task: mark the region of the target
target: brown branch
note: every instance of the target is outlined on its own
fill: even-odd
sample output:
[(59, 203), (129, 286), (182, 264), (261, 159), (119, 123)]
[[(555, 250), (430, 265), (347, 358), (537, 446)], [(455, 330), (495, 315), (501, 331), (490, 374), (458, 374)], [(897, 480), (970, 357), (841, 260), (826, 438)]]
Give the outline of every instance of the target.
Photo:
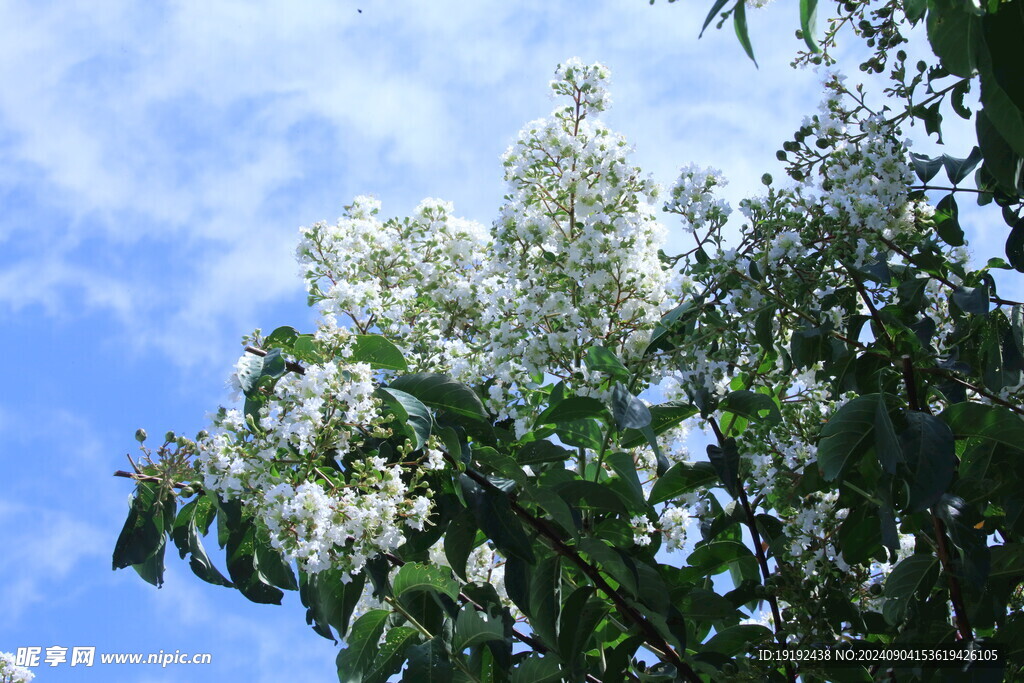
[[(513, 628), (512, 631), (514, 637), (521, 642), (527, 645), (533, 650), (541, 654), (551, 651), (545, 644), (529, 635), (523, 633)], [(460, 591), (458, 596), (460, 601), (464, 604), (468, 604), (478, 611), (486, 613), (486, 608), (475, 601), (463, 592)], [(397, 567), (404, 566), (405, 562), (400, 558), (390, 553), (385, 552), (381, 555), (386, 558), (391, 564)], [(601, 680), (590, 674), (586, 674), (586, 680), (590, 683), (601, 683)], [(628, 674), (631, 680), (637, 680), (632, 674)]]
[[(305, 370), (300, 364), (290, 361), (286, 361), (286, 370), (300, 374), (304, 374)], [(268, 351), (252, 346), (246, 346), (245, 351), (264, 358), (268, 353)]]
[[(738, 498), (745, 514), (747, 526), (752, 539), (756, 559), (762, 575), (764, 584), (768, 583), (772, 573), (765, 554), (753, 509), (750, 504), (743, 484), (739, 481), (738, 492)], [(777, 598), (773, 592), (767, 592), (767, 598), (772, 612), (776, 642), (783, 646), (787, 645), (783, 629), (783, 621)], [(713, 430), (721, 448), (725, 448), (725, 437), (714, 417), (710, 416), (708, 420)], [(790, 681), (796, 681), (796, 676), (790, 662), (785, 662), (786, 674)]]
[[(700, 683), (700, 677), (680, 656), (652, 624), (615, 589), (610, 586), (596, 567), (583, 559), (576, 550), (565, 544), (558, 533), (551, 529), (544, 520), (539, 519), (523, 507), (515, 500), (493, 484), (484, 476), (468, 467), (465, 472), (468, 477), (481, 486), (507, 497), (513, 512), (548, 541), (554, 551), (571, 561), (593, 582), (596, 587), (608, 596), (622, 614), (639, 628), (645, 639), (660, 651), (659, 657), (673, 665), (682, 676), (693, 683)], [(454, 461), (451, 455), (447, 454), (448, 459)]]
[[(946, 575), (959, 639), (963, 641), (973, 641), (973, 632), (968, 618), (959, 580), (955, 572), (951, 559), (947, 537), (944, 523), (932, 509), (931, 514), (939, 561)], [(902, 359), (902, 373), (907, 389), (909, 407), (913, 410), (931, 414), (927, 404), (921, 401), (917, 389), (913, 363), (910, 356), (904, 355)]]
[[(132, 479), (138, 481), (162, 483), (166, 480), (159, 476), (124, 471), (122, 470), (118, 470), (113, 473), (113, 476)], [(192, 486), (190, 483), (176, 482), (171, 484), (171, 487), (179, 489)]]

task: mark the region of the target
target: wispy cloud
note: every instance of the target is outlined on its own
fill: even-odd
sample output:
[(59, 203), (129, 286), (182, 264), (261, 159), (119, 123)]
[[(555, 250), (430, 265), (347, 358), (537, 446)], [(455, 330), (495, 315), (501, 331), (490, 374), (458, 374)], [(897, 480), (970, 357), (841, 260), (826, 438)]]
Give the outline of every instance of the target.
[[(0, 143), (6, 152), (0, 164), (0, 191), (32, 195), (44, 219), (27, 221), (23, 211), (0, 221), (0, 234), (19, 242), (19, 262), (0, 262), (0, 301), (11, 310), (36, 306), (56, 316), (69, 296), (118, 320), (135, 345), (238, 337), (271, 301), (303, 300), (290, 256), (296, 225), (335, 216), (352, 194), (375, 191), (393, 211), (409, 210), (423, 194), (446, 196), (473, 217), (487, 222), (502, 194), (497, 158), (522, 122), (548, 112), (545, 84), (555, 63), (575, 54), (607, 62), (615, 71), (617, 105), (609, 120), (638, 143), (638, 158), (667, 182), (677, 166), (694, 158), (712, 160), (744, 182), (756, 176), (746, 159), (764, 154), (765, 125), (789, 128), (799, 102), (785, 96), (791, 73), (781, 68), (792, 47), (764, 40), (762, 62), (785, 75), (756, 78), (732, 37), (712, 33), (696, 45), (697, 17), (672, 6), (563, 7), (547, 3), (367, 3), (362, 14), (341, 3), (180, 3), (164, 6), (114, 2), (77, 12), (46, 5), (13, 5), (0, 35)], [(762, 13), (770, 36), (791, 20)], [(756, 105), (761, 126), (749, 126)]]

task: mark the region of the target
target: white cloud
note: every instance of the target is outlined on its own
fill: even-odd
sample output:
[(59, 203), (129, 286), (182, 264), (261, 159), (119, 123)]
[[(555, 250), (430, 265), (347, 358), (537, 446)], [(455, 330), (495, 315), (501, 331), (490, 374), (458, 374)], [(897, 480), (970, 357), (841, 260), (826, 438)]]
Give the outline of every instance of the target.
[(575, 54), (613, 67), (615, 104), (608, 122), (638, 144), (637, 160), (667, 184), (684, 162), (712, 163), (728, 174), (737, 197), (756, 183), (777, 147), (814, 103), (813, 74), (789, 70), (794, 17), (775, 8), (751, 14), (751, 29), (762, 68), (755, 71), (729, 31), (710, 30), (698, 43), (699, 14), (668, 3), (561, 5), (536, 1), (518, 5), (499, 2), (366, 2), (362, 13), (344, 3), (180, 3), (162, 7), (110, 1), (78, 11), (40, 4), (11, 6), (0, 32), (0, 142), (0, 189), (26, 183), (40, 206), (39, 220), (0, 221), (0, 232), (20, 244), (13, 263), (0, 261), (0, 304), (13, 311), (30, 308), (61, 316), (70, 297), (119, 321), (128, 348), (195, 346), (189, 357), (209, 360), (262, 320), (260, 312), (275, 302), (292, 301), (297, 311), (304, 301), (290, 256), (297, 225), (335, 217), (354, 193), (376, 192), (390, 212), (410, 210), (422, 195), (454, 199), (458, 211), (487, 222), (502, 196), (498, 158), (521, 124), (551, 110), (545, 87), (555, 64)]

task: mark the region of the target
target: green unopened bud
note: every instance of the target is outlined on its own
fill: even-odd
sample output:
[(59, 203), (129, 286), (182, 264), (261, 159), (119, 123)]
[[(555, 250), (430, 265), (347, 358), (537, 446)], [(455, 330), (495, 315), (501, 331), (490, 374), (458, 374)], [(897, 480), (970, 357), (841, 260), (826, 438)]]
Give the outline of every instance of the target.
[(196, 436), (196, 441), (201, 441), (207, 438), (208, 438), (209, 434), (207, 430), (203, 430), (199, 431)]
[(873, 596), (878, 596), (882, 594), (883, 589), (882, 584), (876, 583), (869, 586), (869, 593)]
[(186, 498), (191, 497), (195, 493), (194, 489), (189, 486), (185, 486), (180, 489), (180, 495)]
[(147, 438), (147, 433), (143, 428), (138, 428), (135, 434), (135, 438), (139, 443), (143, 443)]
[(175, 441), (176, 437), (175, 433), (172, 431), (168, 431), (165, 435), (165, 442), (171, 442)]
[(761, 182), (766, 186), (770, 186), (773, 181), (771, 174), (766, 173), (761, 176)]

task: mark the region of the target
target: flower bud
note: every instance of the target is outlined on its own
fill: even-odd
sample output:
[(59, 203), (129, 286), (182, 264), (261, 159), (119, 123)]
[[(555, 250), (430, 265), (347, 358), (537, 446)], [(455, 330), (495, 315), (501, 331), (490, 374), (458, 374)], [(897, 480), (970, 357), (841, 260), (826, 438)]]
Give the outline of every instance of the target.
[(139, 443), (143, 443), (147, 438), (147, 433), (143, 428), (138, 428), (135, 434), (135, 438)]

